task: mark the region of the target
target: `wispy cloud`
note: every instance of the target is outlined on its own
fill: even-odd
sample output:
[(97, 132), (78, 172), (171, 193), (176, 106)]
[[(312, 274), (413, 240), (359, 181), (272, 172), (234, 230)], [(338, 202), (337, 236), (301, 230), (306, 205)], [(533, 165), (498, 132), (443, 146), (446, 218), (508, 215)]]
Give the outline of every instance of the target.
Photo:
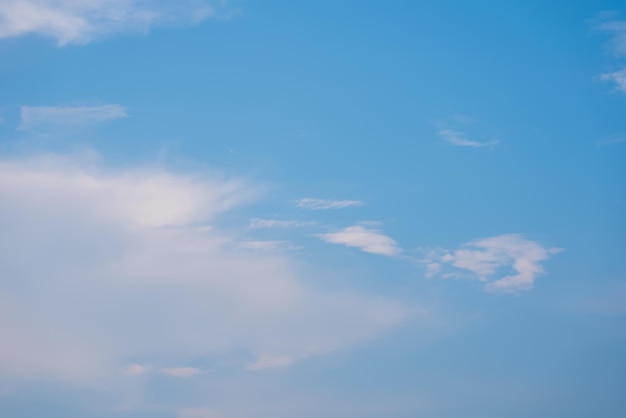
[(402, 251), (398, 246), (395, 240), (383, 234), (378, 229), (369, 229), (360, 225), (355, 225), (343, 229), (339, 231), (330, 233), (320, 234), (318, 236), (327, 242), (335, 244), (340, 244), (361, 249), (362, 251), (375, 254), (390, 256), (398, 256)]
[(466, 134), (460, 130), (446, 128), (438, 130), (437, 134), (443, 139), (447, 142), (453, 145), (462, 147), (485, 148), (494, 148), (498, 143), (498, 141), (481, 142), (473, 140), (468, 139)]
[(616, 12), (608, 11), (599, 14), (594, 21), (597, 29), (609, 35), (610, 37), (608, 45), (613, 55), (619, 57), (626, 56), (626, 20), (617, 18), (618, 14)]
[(191, 24), (199, 22), (213, 15), (215, 11), (203, 0), (181, 0), (175, 1), (157, 0), (16, 0), (0, 2), (0, 38), (13, 37), (30, 34), (35, 34), (56, 39), (58, 45), (75, 44), (85, 44), (93, 40), (119, 33), (132, 32), (147, 32), (151, 27), (159, 25), (185, 23)]
[[(599, 13), (594, 22), (594, 28), (609, 35), (609, 39), (607, 43), (608, 48), (611, 54), (618, 59), (626, 56), (626, 20), (619, 19), (617, 13), (612, 11)], [(615, 71), (611, 71), (600, 75), (600, 80), (613, 82), (618, 90), (626, 93), (626, 67), (622, 59), (622, 64), (617, 63), (622, 68)]]
[[(514, 292), (531, 289), (538, 275), (544, 272), (541, 263), (562, 250), (558, 248), (548, 248), (537, 242), (529, 240), (518, 234), (507, 234), (479, 240), (464, 244), (460, 249), (452, 250), (433, 250), (421, 261), (426, 265), (428, 276), (438, 276), (446, 278), (463, 277), (473, 278), (486, 283), (486, 289), (491, 291)], [(502, 269), (512, 269), (515, 273), (501, 276)]]
[(611, 81), (615, 83), (617, 89), (625, 93), (626, 93), (626, 67), (622, 69), (614, 72), (607, 73), (600, 75), (600, 79), (604, 81)]
[(187, 378), (195, 376), (201, 373), (201, 370), (197, 368), (187, 367), (175, 367), (171, 368), (165, 368), (158, 370), (162, 374), (170, 377), (183, 378)]
[(319, 223), (310, 221), (281, 220), (255, 218), (250, 221), (249, 228), (256, 229), (284, 228), (295, 228), (315, 226)]
[[(254, 368), (286, 366), (286, 358), (296, 361), (371, 339), (404, 320), (410, 314), (402, 304), (379, 297), (352, 292), (338, 293), (314, 288), (287, 253), (249, 251), (235, 246), (238, 237), (219, 227), (216, 217), (253, 199), (259, 187), (237, 180), (225, 179), (203, 173), (179, 174), (151, 167), (115, 170), (74, 158), (47, 156), (39, 158), (0, 160), (0, 315), (0, 374), (5, 379), (91, 380), (103, 378), (129, 378), (146, 372), (145, 365), (128, 365), (128, 358), (175, 358), (184, 363), (205, 355), (215, 357), (244, 352), (256, 357)], [(171, 367), (153, 360), (150, 366), (156, 371), (180, 378), (196, 372), (187, 368)], [(393, 246), (384, 239), (374, 251), (393, 253)], [(238, 367), (249, 367), (244, 359)], [(197, 228), (210, 223), (214, 228)]]
[(250, 370), (259, 370), (271, 368), (283, 367), (288, 366), (294, 363), (297, 360), (291, 357), (262, 354), (263, 355), (258, 356), (256, 360), (246, 367)]
[(292, 250), (298, 248), (289, 241), (283, 240), (250, 240), (246, 241), (241, 241), (236, 244), (238, 248), (257, 251), (279, 251)]
[(296, 206), (304, 209), (313, 210), (336, 209), (340, 209), (357, 206), (362, 206), (364, 202), (357, 200), (331, 200), (312, 198), (303, 198), (296, 201)]
[(121, 118), (124, 118), (128, 116), (125, 108), (117, 104), (108, 104), (96, 106), (56, 106), (44, 107), (22, 106), (20, 114), (21, 122), (20, 129), (27, 130), (31, 130), (40, 128), (59, 127), (78, 127), (101, 123)]
[(128, 376), (139, 376), (147, 373), (148, 369), (145, 367), (141, 365), (137, 364), (132, 364), (128, 366), (123, 370), (123, 375)]

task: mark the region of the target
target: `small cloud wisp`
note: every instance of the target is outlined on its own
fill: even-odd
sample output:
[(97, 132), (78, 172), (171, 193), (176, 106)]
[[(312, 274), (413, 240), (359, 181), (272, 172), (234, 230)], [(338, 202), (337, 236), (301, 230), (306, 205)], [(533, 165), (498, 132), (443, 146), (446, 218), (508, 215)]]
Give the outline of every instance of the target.
[(354, 225), (335, 232), (327, 233), (317, 235), (327, 242), (335, 244), (341, 244), (346, 246), (358, 248), (365, 252), (375, 254), (389, 256), (396, 256), (400, 255), (402, 251), (398, 246), (395, 240), (381, 233), (376, 229), (369, 229), (360, 225)]
[(296, 201), (296, 206), (300, 208), (311, 210), (339, 209), (341, 209), (349, 207), (362, 206), (364, 202), (357, 200), (331, 200), (312, 198), (303, 198)]
[(21, 122), (20, 127), (21, 130), (35, 130), (41, 128), (49, 128), (54, 127), (66, 128), (79, 127), (103, 123), (117, 119), (128, 117), (127, 111), (123, 106), (116, 104), (108, 104), (96, 106), (22, 106), (20, 113)]

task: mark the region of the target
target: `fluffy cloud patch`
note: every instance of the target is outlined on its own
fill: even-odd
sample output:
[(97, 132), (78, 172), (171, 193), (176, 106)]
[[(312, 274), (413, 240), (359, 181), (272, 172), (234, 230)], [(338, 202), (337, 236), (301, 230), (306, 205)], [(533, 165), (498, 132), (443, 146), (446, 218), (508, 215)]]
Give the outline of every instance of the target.
[(358, 248), (365, 252), (381, 255), (392, 256), (398, 256), (402, 251), (393, 239), (381, 233), (376, 229), (369, 229), (360, 225), (356, 225), (348, 227), (336, 232), (328, 233), (318, 235), (325, 241), (331, 243), (344, 245)]
[(306, 271), (282, 252), (265, 251), (261, 253), (238, 248), (237, 238), (219, 228), (219, 216), (238, 209), (256, 195), (255, 185), (200, 173), (183, 175), (152, 167), (129, 170), (109, 170), (94, 162), (55, 157), (0, 161), (0, 359), (0, 376), (6, 379), (90, 380), (115, 376), (145, 374), (144, 359), (156, 370), (178, 370), (167, 368), (173, 359), (184, 363), (195, 358), (245, 352), (250, 354), (239, 365), (245, 369), (250, 358), (256, 359), (256, 368), (285, 366), (283, 359), (299, 360), (377, 337), (406, 318), (409, 312), (397, 302), (355, 293), (328, 293), (310, 286)]
[(312, 198), (303, 198), (296, 201), (296, 206), (304, 209), (313, 210), (336, 209), (341, 209), (349, 207), (360, 206), (364, 205), (362, 201), (354, 200), (331, 200)]
[[(479, 240), (464, 244), (461, 249), (431, 251), (423, 261), (430, 276), (440, 276), (445, 278), (464, 277), (470, 277), (486, 283), (486, 289), (491, 291), (512, 292), (531, 289), (538, 275), (544, 272), (541, 263), (562, 250), (558, 248), (548, 248), (535, 241), (528, 240), (520, 235), (512, 234), (507, 234)], [(514, 271), (503, 276), (499, 274), (505, 267)]]
[(116, 104), (108, 104), (97, 106), (62, 106), (42, 107), (22, 106), (20, 114), (21, 122), (20, 129), (31, 130), (39, 128), (62, 127), (76, 127), (97, 124), (121, 118), (124, 118), (128, 116), (124, 107)]
[(213, 15), (215, 11), (203, 0), (179, 0), (175, 1), (157, 0), (9, 0), (0, 2), (0, 38), (13, 37), (30, 34), (35, 34), (56, 39), (58, 45), (75, 44), (85, 44), (93, 40), (119, 33), (132, 32), (146, 32), (152, 27), (157, 25), (199, 22)]

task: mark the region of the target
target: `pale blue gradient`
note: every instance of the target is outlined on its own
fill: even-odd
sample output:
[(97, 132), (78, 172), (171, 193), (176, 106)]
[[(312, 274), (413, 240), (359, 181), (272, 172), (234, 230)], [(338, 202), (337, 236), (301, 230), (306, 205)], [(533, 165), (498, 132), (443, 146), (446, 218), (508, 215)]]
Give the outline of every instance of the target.
[[(264, 190), (259, 201), (221, 216), (219, 225), (248, 239), (289, 241), (294, 247), (289, 256), (310, 270), (305, 282), (321, 289), (377, 295), (416, 309), (411, 318), (375, 338), (280, 368), (252, 371), (241, 367), (249, 353), (197, 356), (184, 361), (209, 372), (191, 380), (146, 376), (140, 402), (123, 409), (120, 392), (85, 383), (0, 379), (0, 416), (15, 418), (104, 418), (159, 417), (206, 418), (180, 414), (183, 408), (213, 408), (227, 418), (356, 417), (503, 418), (617, 418), (626, 414), (626, 96), (599, 75), (626, 65), (609, 51), (609, 35), (595, 28), (598, 13), (615, 10), (615, 19), (626, 20), (625, 1), (538, 2), (463, 1), (240, 1), (227, 3), (225, 15), (198, 23), (156, 27), (144, 34), (118, 34), (83, 45), (57, 46), (53, 39), (32, 35), (0, 39), (0, 159), (9, 160), (44, 153), (74, 154), (94, 149), (108, 166), (121, 169), (157, 163), (182, 174), (207, 169), (250, 180)], [(479, 281), (428, 277), (419, 260), (427, 248), (454, 249), (473, 240), (512, 233), (563, 251), (546, 260), (532, 290), (508, 294), (485, 292)], [(122, 105), (129, 116), (91, 126), (44, 130), (20, 130), (20, 106), (94, 106), (106, 104)], [(387, 257), (324, 242), (316, 235), (363, 221), (376, 221), (378, 230), (396, 241), (404, 257)], [(361, 201), (364, 205), (334, 210), (307, 211), (294, 204), (301, 197)], [(460, 147), (446, 142), (437, 132), (444, 127), (464, 132), (469, 140), (498, 143), (492, 147)], [(246, 230), (252, 218), (316, 222), (301, 228)], [(131, 362), (158, 362), (148, 354)]]

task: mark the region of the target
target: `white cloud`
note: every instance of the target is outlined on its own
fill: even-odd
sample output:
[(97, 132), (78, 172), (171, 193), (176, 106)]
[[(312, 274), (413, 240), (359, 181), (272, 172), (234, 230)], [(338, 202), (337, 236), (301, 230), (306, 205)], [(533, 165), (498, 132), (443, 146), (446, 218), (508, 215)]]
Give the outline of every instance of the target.
[(101, 123), (121, 118), (128, 117), (127, 113), (124, 107), (116, 104), (109, 104), (97, 106), (62, 106), (42, 107), (22, 106), (20, 114), (21, 120), (20, 129), (29, 130), (38, 128), (61, 127), (74, 127), (83, 126)]
[(278, 228), (296, 228), (313, 226), (317, 225), (317, 222), (309, 221), (280, 220), (254, 218), (250, 221), (249, 228), (255, 229)]
[(201, 373), (201, 370), (197, 368), (187, 367), (176, 367), (172, 368), (163, 368), (159, 370), (160, 373), (170, 377), (183, 378), (187, 378), (195, 376)]
[(615, 83), (617, 87), (617, 89), (622, 91), (622, 92), (626, 93), (626, 67), (621, 70), (609, 73), (603, 74), (599, 77), (605, 81), (611, 81)]
[(349, 207), (358, 206), (362, 206), (364, 202), (356, 200), (331, 200), (311, 198), (302, 198), (296, 202), (296, 205), (301, 208), (312, 210), (335, 209), (341, 209)]
[(0, 38), (14, 37), (30, 34), (35, 34), (56, 39), (58, 45), (75, 44), (85, 44), (93, 40), (119, 33), (136, 32), (147, 32), (152, 26), (182, 23), (197, 23), (213, 15), (213, 9), (203, 0), (179, 0), (175, 1), (159, 0), (5, 0), (0, 3)]
[(355, 225), (343, 229), (337, 232), (322, 234), (317, 235), (327, 242), (336, 244), (340, 244), (352, 247), (356, 247), (365, 252), (382, 255), (391, 256), (398, 256), (402, 251), (394, 240), (375, 229), (368, 229), (360, 225)]
[(480, 148), (482, 147), (491, 148), (495, 147), (498, 143), (498, 141), (481, 142), (473, 140), (468, 139), (465, 133), (454, 129), (441, 129), (436, 133), (443, 139), (447, 142), (455, 146), (468, 147)]
[[(457, 250), (439, 250), (431, 251), (422, 261), (426, 266), (428, 275), (447, 278), (454, 277), (471, 277), (486, 283), (486, 289), (491, 291), (514, 292), (531, 289), (537, 276), (544, 272), (540, 263), (562, 250), (557, 248), (547, 248), (537, 242), (528, 240), (517, 234), (507, 234), (479, 240), (467, 243)], [(501, 277), (499, 273), (503, 268), (512, 269), (513, 273)]]
[[(400, 303), (373, 296), (317, 290), (309, 284), (308, 270), (282, 253), (258, 253), (237, 248), (237, 239), (219, 228), (219, 215), (239, 207), (257, 194), (255, 185), (199, 173), (183, 175), (152, 167), (112, 171), (92, 162), (81, 163), (72, 158), (46, 157), (21, 160), (0, 160), (0, 360), (1, 379), (92, 380), (120, 375), (119, 370), (138, 375), (144, 366), (128, 366), (128, 359), (149, 359), (156, 371), (167, 367), (168, 357), (184, 363), (200, 356), (217, 357), (243, 351), (258, 359), (257, 367), (279, 366), (282, 358), (299, 360), (374, 338), (406, 318), (409, 312)], [(209, 223), (215, 228), (198, 228)]]

